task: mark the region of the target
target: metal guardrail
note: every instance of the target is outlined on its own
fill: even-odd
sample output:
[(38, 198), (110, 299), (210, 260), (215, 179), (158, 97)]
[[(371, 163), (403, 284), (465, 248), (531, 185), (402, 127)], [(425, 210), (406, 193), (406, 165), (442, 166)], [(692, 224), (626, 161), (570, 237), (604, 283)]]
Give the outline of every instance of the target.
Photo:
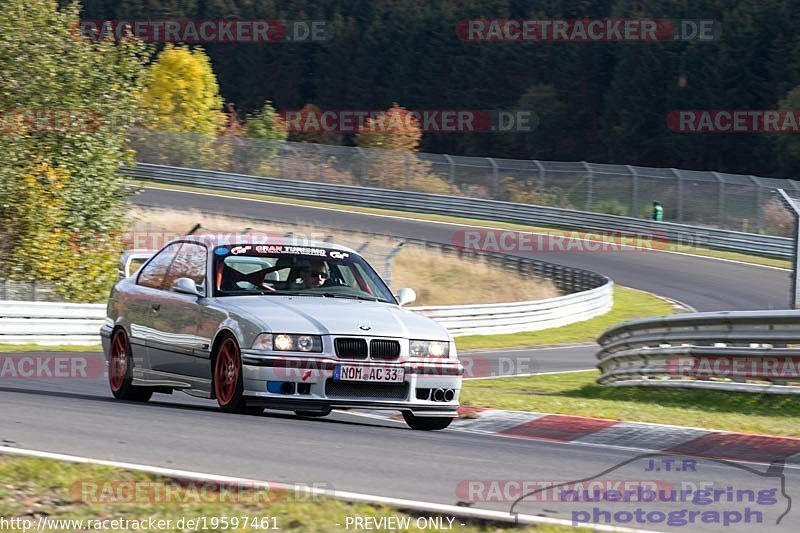
[(446, 327), (454, 336), (488, 334), (514, 333), (524, 331), (535, 331), (557, 327), (594, 318), (610, 311), (613, 304), (613, 283), (609, 282), (597, 288), (564, 296), (537, 301), (497, 304), (450, 306), (429, 306), (408, 308), (435, 320)]
[(378, 207), (479, 219), (510, 222), (540, 226), (549, 226), (652, 239), (672, 244), (697, 246), (765, 255), (784, 258), (792, 256), (792, 240), (788, 238), (663, 222), (657, 222), (629, 217), (533, 205), (465, 197), (293, 180), (139, 163), (134, 167), (123, 170), (125, 174), (133, 178), (163, 183), (219, 190), (237, 191), (371, 207)]
[(800, 394), (800, 350), (790, 346), (800, 343), (800, 311), (738, 311), (731, 312), (695, 313), (635, 320), (611, 328), (598, 339), (601, 348), (597, 355), (601, 375), (597, 382), (604, 385), (627, 386), (685, 387), (784, 394)]
[(300, 180), (435, 193), (539, 205), (649, 219), (652, 213), (652, 202), (658, 200), (664, 208), (664, 220), (681, 224), (784, 236), (787, 218), (778, 200), (777, 189), (782, 188), (795, 195), (800, 194), (800, 181), (706, 171), (573, 161), (552, 161), (461, 156), (437, 153), (414, 153), (386, 149), (283, 141), (231, 136), (206, 136), (184, 132), (161, 132), (133, 129), (129, 138), (138, 162)]
[(45, 283), (40, 283), (36, 281), (13, 281), (5, 279), (0, 279), (0, 300), (51, 301), (61, 301), (60, 297), (56, 292), (53, 284)]
[[(408, 309), (429, 317), (445, 326), (455, 336), (540, 330), (590, 319), (610, 311), (613, 304), (613, 283), (609, 282), (598, 288), (560, 297), (537, 301), (502, 304), (450, 306), (410, 307)], [(30, 302), (3, 302), (0, 314), (0, 344), (25, 344), (56, 345), (62, 344), (91, 345), (100, 344), (99, 330), (104, 322), (106, 308), (105, 304), (78, 304), (36, 303), (34, 308)]]
[(99, 331), (104, 322), (106, 314), (106, 304), (78, 304), (20, 301), (2, 301), (0, 307), (0, 344), (76, 345), (94, 345), (100, 343)]
[[(547, 277), (567, 295), (538, 301), (480, 305), (408, 307), (409, 310), (416, 311), (441, 323), (455, 336), (473, 334), (506, 333), (538, 330), (582, 321), (607, 313), (613, 305), (613, 283), (606, 277), (589, 271), (520, 257), (469, 250), (450, 245), (410, 239), (406, 243), (440, 251), (444, 253), (473, 257), (511, 270), (522, 276)], [(99, 330), (105, 317), (105, 304), (48, 304), (5, 300), (0, 307), (0, 344), (76, 344), (91, 345), (99, 343)], [(362, 233), (370, 236), (389, 237), (378, 233)]]

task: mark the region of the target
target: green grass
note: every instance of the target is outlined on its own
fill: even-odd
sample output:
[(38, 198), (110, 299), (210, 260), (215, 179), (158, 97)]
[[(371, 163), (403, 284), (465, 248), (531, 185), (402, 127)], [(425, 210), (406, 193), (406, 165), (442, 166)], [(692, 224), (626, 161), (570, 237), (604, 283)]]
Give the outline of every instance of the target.
[(636, 318), (670, 314), (674, 312), (672, 304), (646, 292), (619, 286), (614, 287), (614, 305), (609, 313), (589, 320), (561, 327), (538, 331), (509, 334), (464, 336), (455, 339), (458, 350), (492, 349), (525, 346), (545, 346), (572, 343), (592, 342), (604, 331), (615, 324)]
[(48, 346), (32, 344), (24, 344), (20, 345), (10, 344), (0, 344), (0, 353), (27, 352), (102, 352), (102, 345), (84, 346), (62, 345), (52, 346)]
[[(9, 519), (20, 517), (32, 520), (34, 529), (39, 516), (45, 515), (51, 519), (95, 520), (100, 519), (153, 520), (172, 519), (172, 526), (158, 531), (181, 531), (177, 523), (180, 518), (238, 517), (240, 526), (245, 518), (275, 517), (278, 528), (283, 531), (324, 532), (345, 530), (346, 518), (357, 516), (378, 518), (411, 516), (411, 528), (401, 531), (419, 531), (413, 526), (419, 514), (409, 514), (389, 507), (347, 503), (329, 498), (275, 491), (236, 492), (231, 488), (223, 499), (200, 486), (179, 487), (168, 480), (147, 474), (101, 466), (8, 456), (0, 456), (0, 516)], [(511, 529), (510, 525), (470, 523), (461, 528), (462, 519), (455, 518), (453, 529), (469, 533), (497, 531)], [(547, 526), (540, 528), (524, 528), (519, 531), (555, 532), (573, 531), (572, 528)], [(208, 531), (272, 531), (262, 528), (245, 527), (233, 528), (218, 527), (212, 529), (209, 521)], [(120, 495), (128, 500), (124, 503), (95, 500), (97, 494), (109, 496)], [(130, 495), (150, 493), (161, 498), (143, 497), (130, 499)], [(201, 531), (198, 526), (190, 531)]]
[(600, 373), (593, 371), (518, 378), (466, 381), (461, 394), (462, 404), (467, 405), (492, 407), (500, 409), (574, 415), (620, 420), (680, 425), (730, 431), (800, 437), (800, 402), (790, 395), (773, 395), (685, 389), (681, 390), (673, 389), (659, 390), (652, 387), (603, 387), (594, 382)]
[[(289, 204), (334, 209), (345, 209), (361, 213), (402, 217), (420, 220), (434, 221), (472, 226), (484, 226), (488, 228), (505, 229), (546, 234), (590, 238), (602, 238), (597, 233), (572, 231), (554, 227), (544, 227), (494, 221), (489, 219), (479, 219), (420, 213), (405, 211), (354, 206), (344, 203), (331, 203), (265, 195), (245, 193), (234, 191), (222, 191), (136, 180), (132, 182), (137, 186), (144, 186), (152, 188), (167, 188), (186, 191), (210, 193), (219, 192), (230, 196)], [(788, 260), (720, 250), (667, 243), (663, 250), (691, 254), (705, 257), (738, 261), (760, 265), (790, 269), (792, 263)], [(623, 238), (620, 242), (624, 244), (636, 244), (635, 239)]]

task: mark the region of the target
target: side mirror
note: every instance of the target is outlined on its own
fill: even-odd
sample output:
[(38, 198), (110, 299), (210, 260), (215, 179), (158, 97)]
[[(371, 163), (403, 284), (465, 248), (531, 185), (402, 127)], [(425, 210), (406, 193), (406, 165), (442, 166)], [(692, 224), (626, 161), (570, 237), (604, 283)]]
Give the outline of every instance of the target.
[(416, 294), (414, 290), (410, 288), (402, 288), (397, 291), (396, 297), (398, 301), (400, 306), (412, 303), (416, 300)]
[(179, 278), (173, 283), (172, 287), (172, 291), (177, 293), (190, 295), (198, 297), (202, 297), (204, 296), (197, 287), (195, 282), (189, 278)]

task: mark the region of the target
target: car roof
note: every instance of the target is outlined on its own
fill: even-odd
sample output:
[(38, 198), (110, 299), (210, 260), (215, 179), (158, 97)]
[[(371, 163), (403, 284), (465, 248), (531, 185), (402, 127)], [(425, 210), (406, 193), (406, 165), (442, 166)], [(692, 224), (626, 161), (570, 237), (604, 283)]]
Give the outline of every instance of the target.
[(261, 233), (256, 235), (250, 234), (246, 234), (226, 233), (221, 232), (217, 233), (199, 233), (177, 238), (171, 242), (181, 241), (194, 242), (208, 246), (211, 248), (224, 245), (245, 245), (249, 244), (258, 245), (277, 245), (311, 247), (342, 251), (358, 255), (356, 251), (348, 247), (330, 242), (308, 240), (304, 239), (283, 236), (278, 234), (270, 235)]

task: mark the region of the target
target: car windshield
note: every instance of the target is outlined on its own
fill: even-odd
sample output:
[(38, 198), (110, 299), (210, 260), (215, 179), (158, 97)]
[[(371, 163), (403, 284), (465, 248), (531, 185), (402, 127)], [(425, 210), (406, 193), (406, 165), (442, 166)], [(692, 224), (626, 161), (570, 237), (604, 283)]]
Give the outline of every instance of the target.
[(248, 244), (217, 246), (214, 252), (214, 270), (215, 292), (216, 296), (265, 295), (296, 295), (355, 299), (396, 303), (392, 293), (378, 275), (363, 258), (354, 253), (334, 249), (299, 246)]

